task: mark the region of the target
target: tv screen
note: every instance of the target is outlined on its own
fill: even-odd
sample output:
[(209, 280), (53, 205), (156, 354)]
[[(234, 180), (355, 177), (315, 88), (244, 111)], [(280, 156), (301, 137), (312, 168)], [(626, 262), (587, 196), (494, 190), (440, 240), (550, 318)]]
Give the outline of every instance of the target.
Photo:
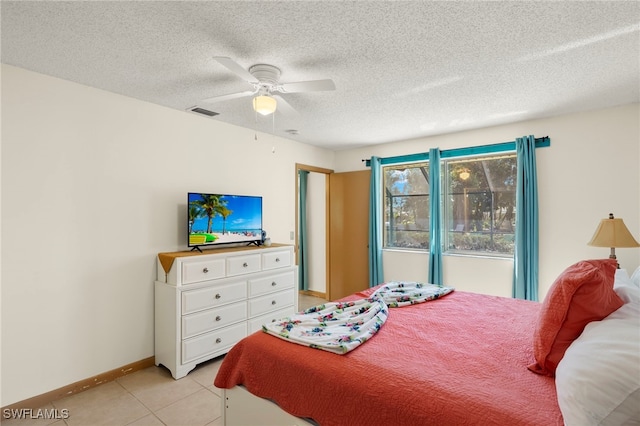
[(196, 247), (221, 244), (244, 243), (242, 242), (259, 244), (262, 239), (262, 197), (224, 194), (190, 193), (188, 195), (188, 247)]

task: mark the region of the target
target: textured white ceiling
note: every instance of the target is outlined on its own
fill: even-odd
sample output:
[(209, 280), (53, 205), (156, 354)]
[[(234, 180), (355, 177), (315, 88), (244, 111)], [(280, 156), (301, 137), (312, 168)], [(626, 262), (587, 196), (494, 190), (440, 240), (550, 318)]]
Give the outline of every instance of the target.
[[(2, 62), (183, 111), (196, 104), (221, 114), (204, 120), (218, 120), (337, 150), (636, 102), (640, 102), (640, 1), (453, 2), (405, 1), (352, 2), (322, 1), (71, 1), (1, 1)], [(281, 83), (330, 78), (336, 83), (336, 91), (283, 95), (299, 113), (298, 117), (276, 113), (274, 120), (255, 116), (249, 97), (208, 105), (199, 103), (202, 99), (252, 89), (247, 83), (213, 60), (214, 56), (228, 56), (247, 69), (257, 63), (269, 63), (282, 69)], [(286, 133), (293, 128), (298, 135)]]

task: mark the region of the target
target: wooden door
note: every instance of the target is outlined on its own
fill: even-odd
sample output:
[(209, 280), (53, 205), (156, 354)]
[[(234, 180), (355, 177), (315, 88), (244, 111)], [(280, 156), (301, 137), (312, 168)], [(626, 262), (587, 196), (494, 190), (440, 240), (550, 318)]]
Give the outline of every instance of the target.
[(330, 270), (328, 292), (327, 297), (331, 300), (335, 300), (356, 292), (367, 289), (369, 285), (368, 262), (368, 231), (370, 170), (340, 173), (333, 173), (329, 175), (329, 214)]

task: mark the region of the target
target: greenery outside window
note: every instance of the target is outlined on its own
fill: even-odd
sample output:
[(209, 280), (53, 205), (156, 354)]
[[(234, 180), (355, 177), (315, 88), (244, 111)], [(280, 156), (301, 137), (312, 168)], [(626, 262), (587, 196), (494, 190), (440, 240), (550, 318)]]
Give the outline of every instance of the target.
[(443, 162), (443, 170), (445, 170), (443, 205), (443, 220), (446, 231), (444, 235), (444, 251), (447, 252), (503, 256), (511, 256), (514, 252), (516, 193), (517, 166), (515, 153), (506, 153), (501, 155), (483, 156), (460, 159), (453, 159)]
[[(443, 213), (444, 241), (443, 252), (496, 256), (512, 256), (514, 250), (516, 169), (516, 152), (505, 153), (480, 156), (451, 158), (441, 161)], [(385, 248), (429, 250), (429, 161), (417, 162), (383, 166), (384, 216), (384, 226), (383, 243)]]
[(384, 166), (383, 171), (384, 228), (383, 239), (384, 248), (429, 249), (429, 162), (420, 162), (418, 163)]

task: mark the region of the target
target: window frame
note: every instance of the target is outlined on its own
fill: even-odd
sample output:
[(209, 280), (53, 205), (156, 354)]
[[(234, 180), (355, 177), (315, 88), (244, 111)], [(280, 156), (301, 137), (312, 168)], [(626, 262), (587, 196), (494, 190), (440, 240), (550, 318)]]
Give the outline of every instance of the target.
[[(406, 232), (408, 236), (413, 232), (423, 232), (429, 234), (430, 230), (429, 213), (429, 205), (431, 198), (431, 194), (429, 193), (428, 170), (424, 171), (425, 164), (430, 168), (430, 161), (421, 161), (417, 162), (390, 164), (382, 167), (381, 174), (382, 198), (381, 196), (382, 207), (383, 249), (392, 250), (411, 250), (428, 251), (428, 249), (418, 247), (402, 246), (388, 246), (387, 244), (389, 237), (397, 232)], [(410, 199), (414, 197), (427, 197), (427, 210), (426, 215), (427, 217), (426, 228), (417, 228), (414, 224), (414, 229), (400, 229), (394, 225), (393, 219), (387, 215), (387, 208), (390, 216), (393, 211), (389, 199), (398, 198), (406, 198)], [(387, 195), (388, 190), (386, 169), (400, 169), (404, 166), (408, 166), (404, 168), (421, 169), (421, 174), (426, 179), (427, 192), (414, 194), (395, 194)]]
[[(461, 163), (463, 164), (472, 161), (482, 161), (497, 160), (505, 158), (512, 158), (515, 163), (517, 163), (516, 152), (515, 151), (505, 151), (497, 153), (479, 154), (467, 156), (455, 157), (450, 157), (441, 162), (441, 170), (442, 184), (441, 189), (443, 204), (442, 206), (441, 225), (444, 229), (443, 236), (443, 254), (469, 256), (499, 258), (513, 258), (513, 252), (472, 250), (452, 248), (452, 234), (456, 232), (461, 232), (468, 235), (472, 235), (480, 236), (486, 234), (486, 231), (473, 231), (465, 229), (459, 231), (451, 229), (449, 221), (453, 214), (452, 212), (453, 206), (446, 200), (460, 194), (451, 191), (452, 182), (448, 167), (452, 164)], [(513, 218), (514, 224), (512, 232), (503, 232), (494, 229), (493, 208), (491, 210), (490, 230), (488, 230), (492, 241), (495, 234), (505, 234), (512, 235), (515, 241), (515, 224), (516, 198), (515, 193), (517, 186), (517, 171), (513, 184)], [(485, 172), (484, 176), (487, 181), (488, 188), (465, 188), (465, 190), (477, 190), (473, 192), (464, 191), (463, 198), (469, 194), (474, 194), (491, 193), (492, 203), (496, 195), (504, 191), (493, 190), (489, 181), (491, 179)]]

